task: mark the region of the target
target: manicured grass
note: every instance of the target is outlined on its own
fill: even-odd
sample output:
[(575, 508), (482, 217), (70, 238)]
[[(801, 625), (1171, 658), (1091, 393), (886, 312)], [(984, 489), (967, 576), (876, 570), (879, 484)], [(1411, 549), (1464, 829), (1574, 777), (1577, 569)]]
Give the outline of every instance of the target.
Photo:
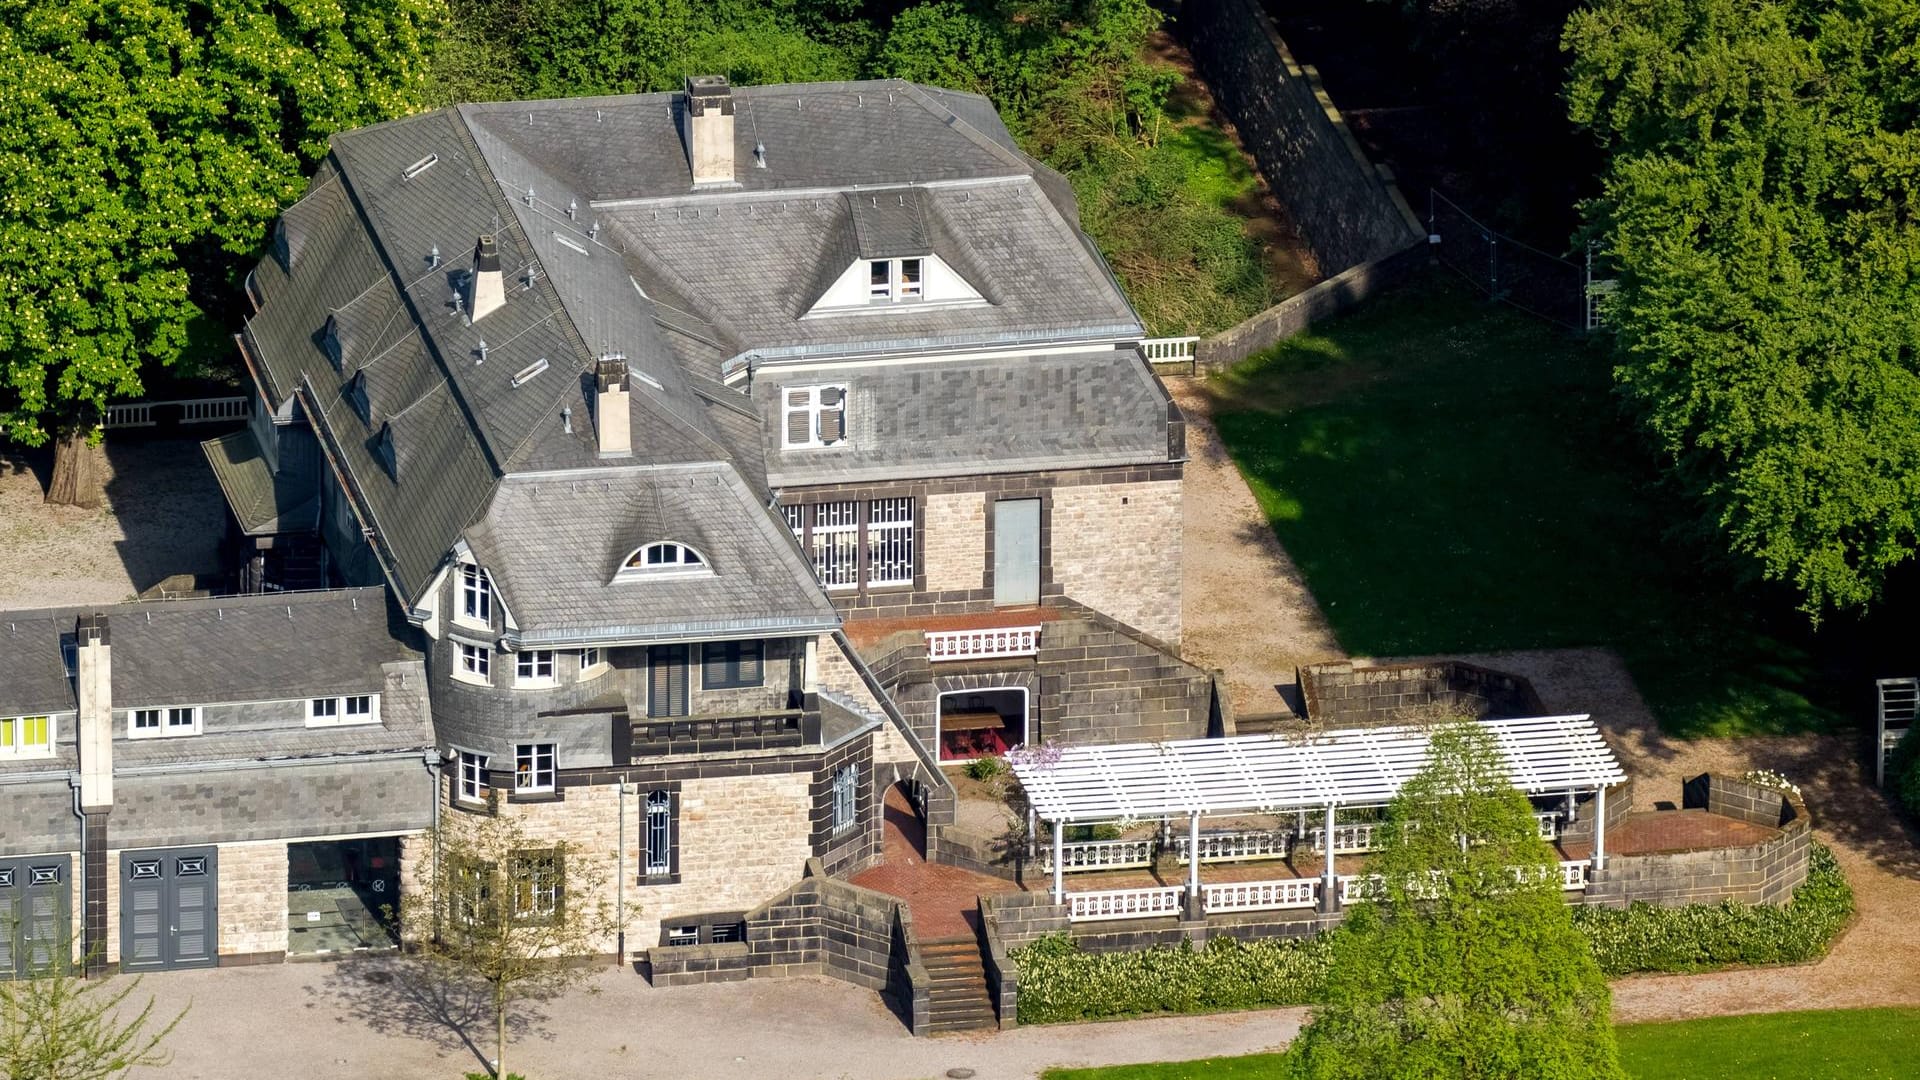
[(1920, 1060), (1920, 1009), (1871, 1009), (1802, 1012), (1714, 1018), (1672, 1023), (1629, 1025), (1617, 1029), (1623, 1064), (1629, 1076), (1641, 1080), (1860, 1080), (1914, 1076)]
[(1194, 1061), (1081, 1069), (1054, 1069), (1042, 1072), (1042, 1080), (1267, 1080), (1276, 1075), (1284, 1054), (1261, 1054), (1239, 1057), (1206, 1059)]
[[(1913, 1076), (1920, 1057), (1920, 1009), (1872, 1009), (1803, 1012), (1715, 1018), (1669, 1023), (1628, 1025), (1616, 1029), (1626, 1075), (1637, 1080), (1866, 1080)], [(1262, 1080), (1276, 1076), (1284, 1054), (1266, 1054), (1243, 1057), (1093, 1069), (1055, 1069), (1043, 1073), (1043, 1080)]]
[(1607, 358), (1577, 339), (1438, 277), (1428, 276), (1215, 378), (1219, 430), (1277, 534), (1299, 566), (1346, 650), (1379, 656), (1601, 645), (1620, 651), (1667, 732), (1684, 737), (1826, 729), (1837, 720), (1806, 623), (1783, 595), (1739, 587), (1711, 551), (1712, 538), (1679, 536), (1675, 525), (1691, 519), (1658, 489), (1656, 472), (1611, 395)]

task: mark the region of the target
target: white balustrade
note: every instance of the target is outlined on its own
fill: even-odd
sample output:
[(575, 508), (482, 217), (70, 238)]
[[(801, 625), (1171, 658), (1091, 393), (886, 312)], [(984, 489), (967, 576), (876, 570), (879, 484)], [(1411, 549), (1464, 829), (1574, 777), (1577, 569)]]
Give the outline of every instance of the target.
[(1318, 900), (1319, 881), (1310, 878), (1202, 885), (1204, 908), (1207, 913), (1234, 911), (1272, 910), (1314, 907)]
[(149, 403), (107, 405), (103, 427), (110, 428), (142, 427), (155, 426), (156, 422), (152, 416), (153, 405)]
[(1200, 339), (1195, 336), (1181, 337), (1155, 338), (1146, 339), (1141, 342), (1141, 348), (1144, 358), (1151, 363), (1167, 363), (1190, 362), (1195, 359), (1195, 347)]
[[(1066, 873), (1148, 867), (1152, 864), (1154, 841), (1150, 838), (1107, 840), (1063, 844), (1062, 872)], [(1050, 873), (1052, 869), (1052, 849), (1049, 845), (1042, 848), (1042, 869)]]
[(929, 662), (1028, 656), (1036, 654), (1041, 630), (1040, 625), (972, 630), (932, 631), (925, 634)]
[(186, 424), (246, 419), (249, 414), (250, 399), (244, 396), (187, 400), (174, 403), (182, 407), (181, 422)]
[(1590, 864), (1585, 860), (1570, 860), (1559, 863), (1562, 890), (1584, 890), (1588, 887)]
[(1560, 814), (1553, 812), (1546, 812), (1534, 814), (1538, 824), (1538, 834), (1541, 839), (1551, 841), (1559, 839), (1562, 830)]
[(1065, 894), (1070, 921), (1090, 921), (1158, 917), (1180, 914), (1183, 889), (1178, 887), (1156, 887), (1152, 888), (1073, 893)]
[[(1384, 823), (1368, 822), (1334, 826), (1334, 854), (1354, 854), (1375, 851), (1379, 832), (1384, 829)], [(1324, 827), (1315, 827), (1308, 830), (1307, 837), (1313, 851), (1324, 853)]]
[[(1291, 837), (1288, 832), (1234, 832), (1230, 833), (1203, 833), (1199, 838), (1200, 858), (1202, 865), (1210, 863), (1286, 858)], [(1189, 863), (1188, 838), (1180, 835), (1175, 842), (1178, 862), (1183, 865)]]

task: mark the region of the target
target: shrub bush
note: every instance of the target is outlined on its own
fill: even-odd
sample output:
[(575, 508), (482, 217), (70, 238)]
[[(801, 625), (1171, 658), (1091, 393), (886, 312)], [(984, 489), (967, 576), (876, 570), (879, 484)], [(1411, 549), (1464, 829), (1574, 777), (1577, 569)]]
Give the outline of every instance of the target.
[(1587, 937), (1604, 972), (1611, 977), (1636, 972), (1689, 972), (1734, 965), (1764, 965), (1808, 962), (1824, 954), (1834, 935), (1843, 927), (1853, 910), (1853, 895), (1829, 848), (1813, 843), (1808, 876), (1787, 905), (1779, 907), (1728, 902), (1671, 909), (1637, 902), (1626, 909), (1579, 908), (1574, 911), (1575, 923)]
[[(1023, 1023), (1047, 1023), (1157, 1013), (1190, 1013), (1317, 1003), (1327, 973), (1335, 930), (1314, 938), (1261, 940), (1245, 944), (1220, 936), (1198, 951), (1186, 944), (1115, 953), (1086, 953), (1067, 934), (1048, 936), (1012, 952), (1019, 975), (1019, 1020)], [(1574, 908), (1574, 923), (1590, 943), (1601, 969), (1609, 978), (1636, 972), (1692, 972), (1725, 966), (1803, 963), (1821, 956), (1854, 911), (1853, 894), (1829, 848), (1813, 843), (1808, 877), (1785, 907), (1726, 903), (1667, 909), (1638, 902), (1627, 909)]]
[(1328, 965), (1329, 939), (1325, 936), (1301, 939), (1267, 939), (1244, 944), (1227, 937), (1215, 937), (1198, 951), (1185, 943), (1130, 952), (1094, 953), (1082, 950), (1065, 934), (1045, 937), (1012, 952), (1020, 978), (1018, 1014), (1021, 1023), (1046, 1023), (1164, 1012), (1187, 1013), (1306, 1004), (1316, 999)]
[(964, 768), (965, 775), (976, 781), (985, 782), (1000, 776), (1008, 771), (1006, 764), (999, 756), (984, 756), (969, 761)]
[(1896, 747), (1888, 765), (1888, 778), (1900, 800), (1912, 814), (1920, 817), (1920, 724), (1909, 728)]

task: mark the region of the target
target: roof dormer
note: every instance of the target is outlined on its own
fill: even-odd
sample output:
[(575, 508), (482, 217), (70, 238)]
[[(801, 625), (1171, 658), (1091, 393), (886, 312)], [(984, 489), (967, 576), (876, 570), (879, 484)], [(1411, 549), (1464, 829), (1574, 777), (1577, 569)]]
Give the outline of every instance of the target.
[(847, 217), (837, 242), (828, 246), (821, 276), (828, 281), (803, 316), (834, 314), (904, 305), (986, 303), (981, 293), (940, 253), (942, 232), (924, 191), (915, 187), (878, 191), (858, 191), (846, 195)]

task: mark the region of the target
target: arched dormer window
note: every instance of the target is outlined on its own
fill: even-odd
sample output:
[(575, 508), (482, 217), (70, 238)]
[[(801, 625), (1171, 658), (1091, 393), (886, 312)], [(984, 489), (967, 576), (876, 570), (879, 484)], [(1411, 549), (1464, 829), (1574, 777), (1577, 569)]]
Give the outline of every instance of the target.
[(670, 575), (708, 574), (713, 571), (704, 556), (690, 545), (672, 541), (650, 543), (634, 551), (624, 562), (617, 575), (621, 579)]

